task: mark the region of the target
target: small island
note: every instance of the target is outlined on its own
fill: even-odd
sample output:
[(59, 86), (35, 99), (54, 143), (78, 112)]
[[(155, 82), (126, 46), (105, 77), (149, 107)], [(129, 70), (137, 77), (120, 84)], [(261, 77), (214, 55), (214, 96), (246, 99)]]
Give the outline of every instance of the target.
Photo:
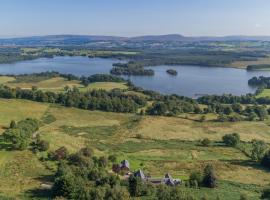
[(176, 70), (172, 69), (168, 69), (166, 72), (171, 75), (176, 76), (178, 73)]
[(117, 63), (113, 64), (113, 68), (110, 71), (111, 74), (116, 75), (126, 75), (131, 76), (129, 75), (140, 76), (152, 76), (154, 75), (154, 71), (151, 69), (145, 69), (144, 66), (138, 63), (136, 63), (132, 61), (131, 61), (127, 63)]

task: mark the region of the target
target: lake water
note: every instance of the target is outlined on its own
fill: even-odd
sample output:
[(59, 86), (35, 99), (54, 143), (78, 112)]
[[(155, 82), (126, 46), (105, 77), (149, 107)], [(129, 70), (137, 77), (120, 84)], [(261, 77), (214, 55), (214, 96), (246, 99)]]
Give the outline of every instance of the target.
[[(219, 94), (230, 93), (236, 95), (238, 95), (255, 92), (255, 88), (249, 87), (247, 81), (254, 76), (270, 76), (270, 71), (265, 71), (249, 72), (242, 69), (213, 67), (197, 66), (190, 66), (182, 65), (180, 66), (162, 66), (150, 67), (155, 71), (155, 75), (153, 77), (145, 76), (136, 76), (124, 77), (129, 79), (136, 85), (148, 89), (158, 91), (164, 94), (175, 94), (193, 97), (206, 94)], [(79, 57), (63, 57), (45, 58), (8, 64), (0, 64), (0, 74), (18, 74), (51, 71), (57, 71), (61, 73), (71, 73), (79, 76), (83, 75), (85, 76), (100, 73), (109, 73), (113, 63), (118, 62), (120, 60), (97, 58)], [(173, 76), (166, 73), (166, 69), (174, 69), (178, 72), (178, 76)]]

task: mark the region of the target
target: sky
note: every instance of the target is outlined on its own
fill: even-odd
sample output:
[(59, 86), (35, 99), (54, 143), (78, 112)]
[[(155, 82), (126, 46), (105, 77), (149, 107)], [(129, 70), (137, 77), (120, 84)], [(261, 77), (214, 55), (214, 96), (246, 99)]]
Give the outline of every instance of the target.
[(13, 37), (43, 35), (67, 34), (96, 35), (133, 36), (144, 35), (175, 34), (180, 34), (188, 36), (214, 36), (237, 35), (270, 35), (270, 0), (0, 0), (0, 37)]

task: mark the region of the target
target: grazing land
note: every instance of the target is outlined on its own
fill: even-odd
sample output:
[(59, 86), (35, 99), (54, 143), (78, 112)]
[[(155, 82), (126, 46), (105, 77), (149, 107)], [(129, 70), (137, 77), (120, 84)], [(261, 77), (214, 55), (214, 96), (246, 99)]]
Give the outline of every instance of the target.
[[(62, 165), (67, 168), (68, 176), (64, 177), (69, 185), (76, 170), (82, 170), (76, 176), (74, 189), (84, 184), (94, 186), (94, 193), (99, 184), (113, 184), (117, 176), (120, 180), (125, 192), (128, 184), (127, 178), (122, 174), (113, 174), (113, 165), (127, 159), (132, 173), (141, 168), (147, 177), (162, 178), (166, 172), (183, 182), (178, 188), (197, 198), (234, 200), (240, 199), (240, 195), (246, 195), (248, 199), (260, 199), (263, 189), (269, 185), (270, 175), (269, 167), (259, 162), (266, 157), (270, 142), (269, 95), (269, 89), (265, 89), (257, 96), (252, 94), (240, 96), (224, 95), (220, 96), (212, 95), (194, 99), (172, 95), (163, 95), (137, 87), (130, 82), (114, 76), (101, 74), (87, 77), (79, 77), (69, 74), (60, 74), (54, 71), (36, 74), (0, 77), (0, 111), (0, 199), (53, 199), (51, 186), (57, 187), (57, 177)], [(269, 42), (209, 42), (161, 42), (157, 45), (156, 41), (134, 42), (109, 41), (104, 43), (91, 43), (91, 47), (85, 46), (70, 47), (60, 43), (54, 47), (6, 47), (0, 50), (0, 63), (14, 62), (52, 56), (81, 56), (124, 59), (126, 63), (114, 64), (113, 74), (155, 75), (153, 71), (146, 70), (145, 66), (168, 65), (195, 65), (245, 68), (249, 65), (269, 65)], [(211, 165), (215, 172), (215, 188), (209, 188), (201, 182), (192, 182), (191, 176), (196, 169), (201, 173)], [(225, 136), (230, 137), (237, 145), (227, 144)], [(83, 173), (87, 171), (87, 178), (80, 180)], [(149, 194), (145, 199), (155, 199), (154, 195)], [(103, 176), (105, 172), (108, 176), (101, 179), (94, 175)], [(256, 142), (262, 146), (254, 150)], [(106, 192), (112, 189), (101, 186)], [(263, 158), (256, 157), (257, 150)], [(31, 129), (35, 124), (37, 129)], [(109, 156), (113, 161), (108, 162)], [(76, 196), (81, 193), (76, 191)]]
[[(95, 111), (90, 111), (73, 108), (67, 108), (51, 104), (39, 103), (23, 100), (10, 100), (0, 99), (0, 108), (1, 116), (0, 123), (3, 132), (11, 120), (19, 120), (29, 117), (34, 117), (45, 123), (38, 132), (42, 138), (50, 142), (50, 151), (53, 151), (64, 145), (70, 152), (76, 152), (87, 143), (93, 148), (96, 155), (107, 155), (113, 152), (119, 161), (123, 159), (129, 159), (133, 171), (140, 168), (153, 176), (160, 177), (167, 171), (175, 177), (187, 180), (190, 173), (194, 168), (201, 169), (208, 163), (212, 164), (217, 171), (219, 179), (219, 185), (217, 189), (197, 189), (185, 188), (201, 198), (205, 193), (214, 200), (217, 195), (222, 199), (238, 199), (241, 192), (245, 193), (252, 199), (258, 199), (262, 188), (269, 183), (270, 175), (269, 171), (250, 161), (249, 157), (238, 149), (231, 147), (226, 147), (220, 143), (223, 134), (236, 132), (240, 134), (241, 139), (247, 142), (253, 139), (262, 139), (270, 143), (270, 121), (256, 122), (233, 122), (221, 123), (209, 121), (201, 122), (194, 121), (191, 116), (184, 119), (180, 117), (161, 117), (141, 116), (134, 114), (124, 114)], [(2, 143), (0, 166), (1, 170), (0, 177), (1, 182), (0, 187), (2, 196), (14, 198), (29, 198), (33, 195), (36, 195), (42, 184), (50, 182), (56, 166), (49, 161), (41, 162), (39, 159), (41, 155), (35, 154), (28, 150), (22, 151), (7, 151)], [(200, 146), (198, 140), (205, 137), (210, 138), (214, 143), (208, 147)]]

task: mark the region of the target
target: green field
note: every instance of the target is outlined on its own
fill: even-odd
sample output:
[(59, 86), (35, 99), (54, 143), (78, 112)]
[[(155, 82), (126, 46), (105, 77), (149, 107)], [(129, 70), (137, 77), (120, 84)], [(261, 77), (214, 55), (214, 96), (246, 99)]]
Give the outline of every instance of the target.
[(270, 97), (270, 89), (264, 89), (263, 92), (256, 96), (259, 98), (262, 97)]
[(108, 82), (98, 82), (92, 83), (87, 86), (86, 87), (79, 83), (81, 82), (76, 80), (68, 81), (67, 79), (60, 77), (50, 78), (45, 80), (35, 81), (37, 80), (23, 81), (19, 81), (14, 78), (14, 77), (3, 76), (1, 77), (0, 78), (0, 84), (3, 84), (13, 88), (19, 87), (23, 89), (32, 89), (32, 87), (36, 87), (41, 90), (46, 91), (59, 92), (63, 92), (67, 86), (70, 88), (76, 87), (81, 91), (87, 91), (97, 89), (101, 89), (109, 91), (109, 90), (116, 89), (127, 89), (126, 83)]
[(110, 90), (118, 88), (119, 89), (127, 89), (127, 87), (125, 83), (108, 82), (95, 82), (90, 84), (86, 87), (80, 88), (81, 91), (84, 91), (97, 89)]
[[(187, 189), (197, 196), (202, 197), (205, 193), (212, 199), (216, 199), (217, 194), (221, 199), (239, 199), (240, 193), (245, 193), (252, 199), (258, 199), (262, 188), (270, 183), (270, 172), (251, 161), (244, 153), (237, 149), (222, 146), (219, 142), (224, 134), (236, 132), (240, 134), (242, 140), (249, 141), (255, 138), (270, 142), (270, 121), (254, 122), (221, 123), (208, 121), (204, 122), (197, 122), (190, 119), (167, 117), (161, 117), (139, 116), (135, 114), (124, 114), (83, 110), (21, 100), (8, 100), (0, 99), (0, 110), (1, 114), (0, 125), (3, 131), (12, 119), (19, 120), (28, 117), (34, 117), (42, 120), (44, 124), (39, 131), (42, 138), (50, 142), (50, 150), (52, 151), (62, 146), (68, 147), (69, 152), (75, 152), (87, 144), (93, 148), (96, 155), (104, 155), (115, 154), (119, 160), (129, 159), (133, 171), (141, 167), (147, 173), (159, 178), (168, 172), (177, 178), (187, 179), (191, 171), (195, 169), (202, 169), (207, 163), (211, 163), (215, 168), (219, 179), (219, 186), (215, 189)], [(3, 145), (0, 154), (0, 195), (4, 196), (29, 199), (32, 195), (36, 195), (42, 183), (49, 181), (54, 172), (55, 166), (49, 162), (42, 162), (38, 160), (39, 155), (35, 155), (30, 151), (6, 151)], [(204, 147), (198, 145), (198, 140), (207, 137), (214, 142), (212, 146)]]

